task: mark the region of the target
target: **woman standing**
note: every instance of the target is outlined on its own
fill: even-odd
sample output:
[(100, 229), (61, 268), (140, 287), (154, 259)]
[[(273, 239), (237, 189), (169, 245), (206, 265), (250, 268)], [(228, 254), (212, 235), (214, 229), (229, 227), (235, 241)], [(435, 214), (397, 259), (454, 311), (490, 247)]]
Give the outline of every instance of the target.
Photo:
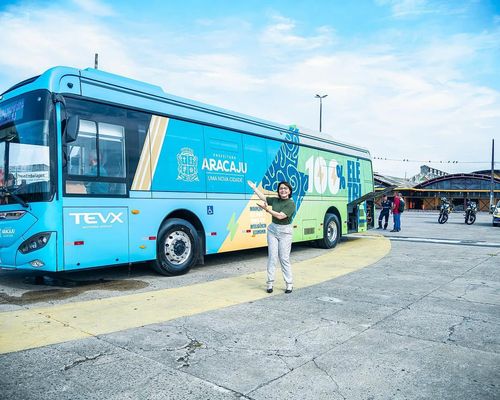
[(272, 216), (272, 223), (268, 226), (267, 237), (269, 253), (267, 267), (267, 293), (272, 293), (275, 273), (276, 258), (279, 258), (283, 275), (286, 285), (285, 293), (291, 293), (293, 288), (293, 282), (290, 258), (292, 239), (292, 217), (295, 211), (296, 207), (292, 197), (292, 188), (290, 184), (284, 181), (279, 183), (278, 188), (278, 197), (266, 197), (256, 186), (252, 181), (247, 182), (254, 192), (264, 203), (257, 205)]

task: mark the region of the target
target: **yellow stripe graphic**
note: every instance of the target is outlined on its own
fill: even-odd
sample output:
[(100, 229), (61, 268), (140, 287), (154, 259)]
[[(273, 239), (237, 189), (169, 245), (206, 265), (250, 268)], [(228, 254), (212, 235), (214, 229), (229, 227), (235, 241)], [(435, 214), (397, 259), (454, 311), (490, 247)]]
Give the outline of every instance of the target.
[(142, 182), (146, 173), (150, 171), (149, 163), (150, 159), (149, 131), (148, 132), (144, 144), (139, 162), (137, 168), (133, 183), (131, 189), (134, 190), (144, 190), (141, 185), (141, 181)]
[(159, 158), (161, 150), (165, 137), (169, 119), (163, 117), (159, 117), (157, 122), (158, 126), (152, 140), (151, 145), (151, 177), (154, 177)]
[(134, 190), (150, 190), (152, 178), (154, 175), (157, 165), (162, 145), (164, 140), (169, 119), (164, 117), (153, 115), (150, 124), (141, 154), (137, 169), (131, 189)]
[[(274, 294), (270, 295), (265, 292), (265, 271), (186, 286), (101, 299), (62, 304), (56, 306), (0, 312), (0, 353), (7, 353), (90, 337), (161, 322), (260, 299), (283, 293), (283, 284), (277, 281)], [(374, 239), (352, 238), (320, 256), (315, 258), (294, 263), (293, 268), (295, 289), (299, 289), (333, 279), (371, 265), (386, 256), (391, 248), (390, 241), (382, 235)]]

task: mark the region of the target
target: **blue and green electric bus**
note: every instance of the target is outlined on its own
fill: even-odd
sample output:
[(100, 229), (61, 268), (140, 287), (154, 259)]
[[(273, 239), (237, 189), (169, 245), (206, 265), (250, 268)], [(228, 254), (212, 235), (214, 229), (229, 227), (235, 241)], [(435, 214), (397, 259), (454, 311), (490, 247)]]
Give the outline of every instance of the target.
[(159, 87), (89, 68), (84, 70), (56, 66), (40, 75), (16, 84), (0, 96), (0, 268), (56, 272), (149, 261), (160, 274), (171, 275), (186, 273), (194, 264), (203, 263), (205, 255), (266, 245), (266, 228), (270, 217), (255, 205), (257, 199), (247, 184), (248, 180), (256, 182), (264, 192), (274, 193), (278, 182), (285, 180), (291, 182), (297, 210), (293, 221), (294, 241), (317, 241), (322, 247), (333, 248), (344, 233), (365, 231), (373, 222), (373, 209), (370, 195), (373, 191), (373, 177), (370, 153), (366, 149), (338, 142), (326, 136), (280, 125), (168, 94)]

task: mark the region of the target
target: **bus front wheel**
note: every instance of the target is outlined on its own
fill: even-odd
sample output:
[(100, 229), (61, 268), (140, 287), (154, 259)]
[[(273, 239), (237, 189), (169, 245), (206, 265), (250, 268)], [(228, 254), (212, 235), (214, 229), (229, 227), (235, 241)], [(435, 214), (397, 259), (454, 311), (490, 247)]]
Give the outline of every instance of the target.
[(175, 275), (181, 275), (187, 273), (196, 262), (198, 258), (199, 244), (199, 239), (197, 231), (191, 223), (182, 219), (175, 218), (166, 221), (159, 231), (157, 246), (157, 258), (153, 264), (153, 268), (161, 274), (170, 276)]
[(323, 238), (318, 240), (318, 245), (322, 248), (329, 249), (334, 248), (337, 244), (340, 238), (340, 224), (339, 220), (335, 214), (328, 213), (325, 217), (324, 223), (324, 227)]

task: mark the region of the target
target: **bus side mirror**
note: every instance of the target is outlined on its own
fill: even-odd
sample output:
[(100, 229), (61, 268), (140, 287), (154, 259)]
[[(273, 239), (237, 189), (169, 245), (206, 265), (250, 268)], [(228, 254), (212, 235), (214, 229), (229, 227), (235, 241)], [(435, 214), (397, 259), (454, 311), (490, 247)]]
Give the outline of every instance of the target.
[(79, 116), (75, 115), (69, 117), (66, 124), (66, 131), (65, 133), (66, 143), (74, 142), (77, 139), (78, 135), (79, 127), (80, 123)]

